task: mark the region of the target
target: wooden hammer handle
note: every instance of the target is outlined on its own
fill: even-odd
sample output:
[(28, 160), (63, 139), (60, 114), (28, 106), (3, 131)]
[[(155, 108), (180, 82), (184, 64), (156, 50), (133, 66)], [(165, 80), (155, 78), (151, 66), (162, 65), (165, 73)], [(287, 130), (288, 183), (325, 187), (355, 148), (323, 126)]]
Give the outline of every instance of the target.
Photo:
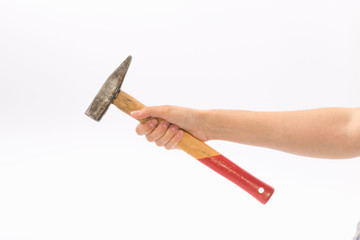
[[(268, 201), (274, 192), (274, 188), (273, 188), (255, 177), (229, 160), (200, 140), (196, 138), (183, 129), (184, 134), (177, 146), (184, 151), (215, 171), (239, 186), (250, 194), (259, 201), (264, 204)], [(123, 91), (120, 91), (113, 103), (115, 105), (129, 116), (131, 111), (139, 110), (145, 107), (143, 104)], [(139, 120), (142, 124), (153, 118), (149, 117), (149, 118)], [(160, 123), (163, 119), (156, 118)]]

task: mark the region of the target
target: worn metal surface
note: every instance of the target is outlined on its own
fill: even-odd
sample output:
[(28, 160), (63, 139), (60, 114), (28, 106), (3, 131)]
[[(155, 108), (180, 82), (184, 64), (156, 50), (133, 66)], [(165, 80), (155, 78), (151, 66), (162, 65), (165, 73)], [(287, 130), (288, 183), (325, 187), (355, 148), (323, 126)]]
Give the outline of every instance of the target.
[(109, 106), (120, 91), (121, 86), (131, 62), (132, 57), (128, 56), (116, 70), (110, 75), (101, 88), (97, 94), (88, 108), (85, 114), (94, 120), (99, 121), (106, 112)]

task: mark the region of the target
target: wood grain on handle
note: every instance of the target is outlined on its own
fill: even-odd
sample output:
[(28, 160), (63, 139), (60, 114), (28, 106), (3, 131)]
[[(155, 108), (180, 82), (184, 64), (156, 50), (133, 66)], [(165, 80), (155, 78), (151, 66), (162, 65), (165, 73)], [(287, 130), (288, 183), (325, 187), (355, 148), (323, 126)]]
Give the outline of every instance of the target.
[[(242, 188), (259, 201), (264, 204), (268, 201), (274, 192), (274, 188), (273, 188), (255, 177), (229, 160), (200, 140), (196, 138), (183, 129), (184, 133), (183, 136), (177, 146), (184, 151), (218, 173)], [(115, 105), (129, 116), (131, 111), (140, 110), (146, 106), (123, 91), (120, 91), (113, 103)], [(139, 120), (142, 124), (153, 118), (149, 117), (144, 119)], [(156, 118), (159, 123), (163, 119)]]

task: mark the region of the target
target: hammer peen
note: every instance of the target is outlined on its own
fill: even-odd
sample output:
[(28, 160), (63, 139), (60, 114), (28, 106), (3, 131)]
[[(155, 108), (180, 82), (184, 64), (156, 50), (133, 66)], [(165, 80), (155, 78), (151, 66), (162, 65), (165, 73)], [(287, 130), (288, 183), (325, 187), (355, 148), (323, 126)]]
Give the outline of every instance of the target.
[[(177, 146), (182, 150), (195, 158), (213, 170), (234, 183), (246, 191), (260, 202), (266, 204), (271, 197), (274, 191), (274, 188), (263, 182), (232, 162), (203, 142), (184, 130), (183, 136)], [(128, 56), (122, 63), (107, 79), (90, 105), (85, 114), (98, 122), (106, 112), (111, 103), (130, 116), (130, 112), (144, 108), (146, 106), (120, 89), (130, 64), (132, 57)], [(148, 118), (139, 120), (142, 124), (153, 118), (149, 117)], [(157, 118), (158, 122), (163, 120)]]

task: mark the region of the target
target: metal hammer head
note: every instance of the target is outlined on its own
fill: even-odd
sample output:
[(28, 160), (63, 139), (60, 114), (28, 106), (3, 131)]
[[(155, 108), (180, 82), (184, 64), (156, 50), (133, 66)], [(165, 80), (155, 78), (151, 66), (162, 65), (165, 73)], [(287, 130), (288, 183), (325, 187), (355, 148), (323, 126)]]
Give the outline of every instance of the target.
[(99, 121), (106, 112), (109, 106), (113, 101), (116, 97), (119, 92), (127, 71), (131, 62), (132, 57), (128, 56), (116, 70), (110, 75), (101, 88), (88, 108), (85, 114), (94, 120)]

